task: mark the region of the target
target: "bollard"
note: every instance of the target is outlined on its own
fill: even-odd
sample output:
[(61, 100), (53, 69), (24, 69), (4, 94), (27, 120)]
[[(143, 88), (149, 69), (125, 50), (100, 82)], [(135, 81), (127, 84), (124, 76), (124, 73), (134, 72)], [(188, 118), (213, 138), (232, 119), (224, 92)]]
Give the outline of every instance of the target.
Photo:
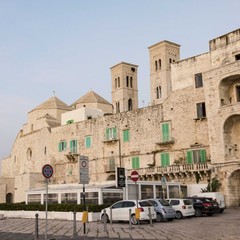
[(73, 237), (77, 235), (76, 230), (76, 211), (74, 211), (73, 214)]
[(129, 209), (129, 229), (132, 229), (131, 214), (131, 209)]
[(151, 210), (149, 206), (148, 208), (149, 214), (150, 226), (153, 227), (152, 217), (151, 212)]
[(37, 212), (35, 215), (35, 240), (39, 240), (38, 229), (38, 218), (39, 214)]
[(106, 223), (107, 222), (106, 219), (106, 209), (104, 209), (104, 222), (103, 220), (104, 224), (104, 231), (107, 232), (107, 228)]

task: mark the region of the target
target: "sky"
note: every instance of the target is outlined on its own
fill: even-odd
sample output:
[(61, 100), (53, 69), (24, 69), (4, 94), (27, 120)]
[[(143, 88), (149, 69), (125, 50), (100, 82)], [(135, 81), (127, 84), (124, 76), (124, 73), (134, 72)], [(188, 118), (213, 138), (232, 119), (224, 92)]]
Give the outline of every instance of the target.
[(92, 89), (111, 103), (111, 67), (123, 61), (138, 65), (139, 108), (147, 106), (150, 100), (150, 79), (149, 54), (148, 47), (163, 40), (171, 41), (181, 45), (181, 59), (192, 57), (209, 51), (209, 40), (225, 34), (239, 28), (240, 20), (239, 14), (240, 4), (239, 0), (122, 0), (6, 0), (0, 0), (0, 142), (0, 159), (8, 157), (17, 135), (27, 121), (27, 113), (54, 95), (69, 105)]

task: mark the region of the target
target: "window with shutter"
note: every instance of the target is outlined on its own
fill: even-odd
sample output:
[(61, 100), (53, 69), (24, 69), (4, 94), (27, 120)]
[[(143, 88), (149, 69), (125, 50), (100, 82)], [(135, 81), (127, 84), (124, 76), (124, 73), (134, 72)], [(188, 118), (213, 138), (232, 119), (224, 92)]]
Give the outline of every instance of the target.
[(85, 139), (85, 146), (86, 148), (90, 148), (91, 146), (91, 136), (86, 136)]
[(140, 167), (140, 162), (139, 157), (132, 157), (132, 169), (139, 169)]
[(67, 146), (67, 142), (65, 141), (61, 141), (60, 143), (59, 141), (58, 147), (58, 151), (61, 152), (66, 150)]
[(169, 153), (161, 153), (161, 166), (164, 167), (171, 165), (170, 164), (170, 160)]
[(129, 142), (129, 129), (125, 130), (123, 130), (123, 141), (125, 142)]
[(169, 128), (170, 130), (169, 125), (169, 123), (163, 123), (161, 124), (162, 132), (162, 142), (166, 142), (170, 141), (170, 133)]

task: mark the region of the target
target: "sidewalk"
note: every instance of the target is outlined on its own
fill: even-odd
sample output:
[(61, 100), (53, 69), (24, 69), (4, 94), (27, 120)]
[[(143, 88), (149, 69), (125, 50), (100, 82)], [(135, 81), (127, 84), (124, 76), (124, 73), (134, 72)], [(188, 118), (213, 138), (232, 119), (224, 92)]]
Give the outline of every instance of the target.
[[(240, 208), (231, 208), (225, 210), (224, 214), (219, 214), (209, 217), (205, 216), (197, 218), (195, 217), (167, 222), (158, 223), (154, 222), (152, 227), (149, 223), (142, 223), (141, 225), (133, 226), (131, 230), (128, 223), (119, 223), (107, 224), (105, 230), (103, 222), (91, 222), (86, 224), (86, 234), (83, 234), (83, 225), (81, 222), (77, 222), (76, 229), (77, 236), (73, 237), (73, 221), (53, 220), (48, 220), (48, 240), (68, 240), (72, 239), (87, 240), (105, 240), (103, 239), (116, 240), (118, 239), (123, 240), (191, 240), (240, 240), (240, 232), (239, 228), (240, 222)], [(32, 219), (21, 219), (9, 218), (7, 219), (0, 220), (0, 240), (35, 240), (35, 221)], [(39, 240), (44, 240), (46, 231), (45, 220), (39, 220)]]

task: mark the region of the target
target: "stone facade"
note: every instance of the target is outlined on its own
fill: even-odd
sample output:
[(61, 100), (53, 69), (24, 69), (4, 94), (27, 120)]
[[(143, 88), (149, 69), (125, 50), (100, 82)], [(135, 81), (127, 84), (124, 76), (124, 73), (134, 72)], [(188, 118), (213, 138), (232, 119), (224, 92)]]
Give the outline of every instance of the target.
[[(9, 157), (2, 161), (2, 175), (0, 181), (1, 194), (0, 201), (4, 203), (4, 194), (12, 193), (14, 203), (25, 201), (25, 190), (33, 189), (45, 184), (41, 175), (42, 166), (47, 163), (51, 164), (54, 169), (54, 174), (51, 180), (52, 184), (79, 183), (79, 155), (89, 156), (90, 183), (103, 182), (115, 179), (115, 167), (126, 167), (129, 177), (132, 169), (137, 169), (140, 175), (141, 180), (160, 180), (163, 175), (169, 181), (179, 181), (187, 185), (196, 184), (207, 184), (214, 176), (221, 184), (219, 190), (223, 192), (228, 206), (239, 206), (240, 202), (240, 95), (240, 29), (209, 41), (209, 52), (186, 59), (180, 60), (180, 45), (167, 41), (163, 41), (149, 47), (150, 63), (151, 105), (144, 108), (138, 109), (137, 84), (137, 65), (121, 62), (111, 68), (113, 114), (111, 105), (101, 99), (102, 109), (107, 109), (106, 114), (79, 121), (74, 121), (69, 124), (61, 124), (61, 116), (72, 109), (55, 97), (50, 99), (33, 110), (29, 114), (28, 122), (18, 134)], [(87, 106), (81, 101), (72, 105), (78, 108), (84, 107), (94, 107), (94, 102), (89, 102)]]

